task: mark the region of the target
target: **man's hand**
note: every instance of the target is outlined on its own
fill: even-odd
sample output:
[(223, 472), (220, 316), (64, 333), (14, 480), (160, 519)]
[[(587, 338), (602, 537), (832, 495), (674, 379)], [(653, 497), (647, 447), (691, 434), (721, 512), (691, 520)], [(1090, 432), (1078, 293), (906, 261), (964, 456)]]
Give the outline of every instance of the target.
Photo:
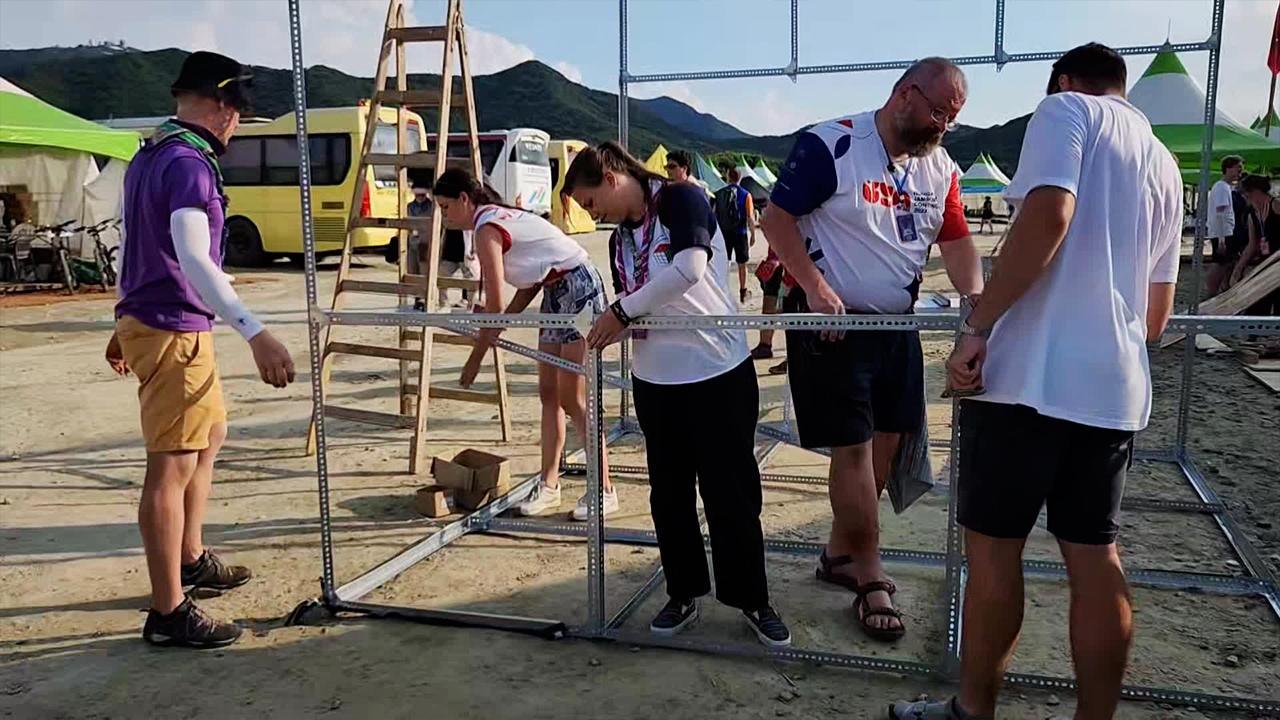
[(621, 339), (626, 330), (626, 326), (621, 322), (611, 308), (598, 318), (586, 339), (587, 345), (590, 349), (601, 350)]
[(287, 348), (272, 336), (269, 331), (263, 330), (252, 338), (249, 343), (251, 349), (262, 380), (268, 384), (278, 388), (283, 388), (295, 379), (295, 371), (293, 362)]
[[(845, 308), (843, 302), (826, 281), (820, 275), (817, 284), (814, 288), (804, 288), (808, 305), (811, 312), (834, 315), (845, 315)], [(838, 340), (844, 338), (845, 330), (822, 330), (820, 336), (823, 340)]]
[(105, 358), (113, 371), (122, 376), (129, 374), (129, 369), (127, 363), (124, 358), (117, 334), (113, 332), (106, 349), (105, 354)]
[(977, 394), (983, 391), (982, 370), (987, 350), (987, 342), (985, 338), (969, 335), (961, 335), (946, 363), (948, 374), (947, 390), (951, 394)]

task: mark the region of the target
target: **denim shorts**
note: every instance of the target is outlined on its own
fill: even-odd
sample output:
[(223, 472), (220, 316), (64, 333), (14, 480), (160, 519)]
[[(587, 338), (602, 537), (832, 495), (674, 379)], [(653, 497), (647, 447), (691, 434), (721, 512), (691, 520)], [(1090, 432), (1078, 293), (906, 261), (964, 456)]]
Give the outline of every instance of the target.
[[(554, 282), (543, 287), (540, 312), (547, 314), (562, 314), (576, 316), (585, 308), (590, 307), (594, 315), (601, 315), (607, 309), (607, 301), (603, 283), (597, 270), (592, 263), (587, 262), (570, 271)], [(545, 343), (566, 344), (584, 338), (575, 328), (541, 328), (538, 341)]]

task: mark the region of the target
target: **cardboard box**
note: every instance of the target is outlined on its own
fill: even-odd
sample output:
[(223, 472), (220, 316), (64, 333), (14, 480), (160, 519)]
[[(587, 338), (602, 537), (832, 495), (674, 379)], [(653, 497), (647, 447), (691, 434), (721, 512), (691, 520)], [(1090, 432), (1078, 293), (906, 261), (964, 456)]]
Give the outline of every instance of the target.
[(453, 491), (447, 488), (437, 485), (431, 485), (417, 490), (415, 497), (415, 508), (417, 512), (428, 517), (435, 518), (447, 516), (453, 513), (452, 507)]
[(455, 502), (458, 508), (470, 511), (476, 510), (505, 494), (510, 488), (498, 488), (472, 491), (458, 490), (454, 491)]
[(494, 496), (503, 494), (510, 489), (510, 470), (509, 461), (503, 457), (473, 449), (468, 449), (460, 452), (451, 459), (437, 457), (433, 459), (431, 469), (438, 485), (456, 490), (455, 498), (461, 499), (462, 493), (477, 493), (494, 490)]

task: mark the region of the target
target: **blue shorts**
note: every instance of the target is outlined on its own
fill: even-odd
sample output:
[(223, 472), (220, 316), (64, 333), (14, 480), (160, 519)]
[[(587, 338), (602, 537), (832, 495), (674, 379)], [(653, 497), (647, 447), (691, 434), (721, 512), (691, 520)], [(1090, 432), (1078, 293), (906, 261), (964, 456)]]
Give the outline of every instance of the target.
[[(540, 311), (545, 314), (562, 314), (576, 316), (585, 308), (590, 307), (594, 315), (601, 315), (607, 309), (607, 301), (603, 283), (598, 271), (591, 263), (587, 262), (570, 271), (557, 280), (543, 287)], [(538, 340), (542, 343), (564, 344), (584, 339), (575, 328), (541, 328)]]

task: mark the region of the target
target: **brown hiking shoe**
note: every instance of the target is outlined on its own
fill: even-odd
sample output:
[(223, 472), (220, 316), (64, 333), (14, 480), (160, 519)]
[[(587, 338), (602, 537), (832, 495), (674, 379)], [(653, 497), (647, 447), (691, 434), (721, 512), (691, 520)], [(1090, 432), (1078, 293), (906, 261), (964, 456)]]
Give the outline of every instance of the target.
[(199, 609), (188, 596), (171, 614), (164, 615), (153, 609), (149, 610), (143, 630), (143, 638), (149, 643), (161, 646), (177, 646), (203, 649), (224, 647), (232, 644), (240, 638), (243, 630), (233, 623), (216, 621)]
[(783, 360), (782, 362), (768, 369), (769, 374), (774, 375), (780, 375), (787, 374), (788, 370), (788, 364), (787, 360)]
[(206, 550), (195, 563), (181, 566), (181, 582), (184, 587), (203, 588), (218, 590), (228, 590), (244, 584), (252, 578), (252, 573), (248, 568), (241, 566), (227, 565), (212, 551)]
[(751, 358), (756, 360), (763, 359), (769, 359), (773, 358), (773, 351), (770, 345), (759, 344), (753, 348), (750, 354)]

